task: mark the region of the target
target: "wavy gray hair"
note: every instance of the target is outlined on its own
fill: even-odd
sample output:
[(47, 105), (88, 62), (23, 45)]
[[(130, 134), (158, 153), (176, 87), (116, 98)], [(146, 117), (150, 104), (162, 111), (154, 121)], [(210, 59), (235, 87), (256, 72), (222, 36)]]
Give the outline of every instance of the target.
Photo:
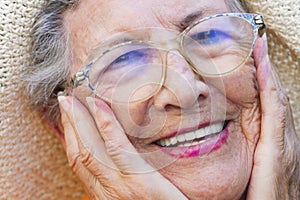
[(41, 12), (37, 17), (32, 30), (31, 58), (33, 63), (27, 71), (26, 77), (27, 83), (27, 93), (33, 107), (40, 110), (43, 117), (52, 121), (57, 124), (59, 117), (59, 112), (57, 98), (57, 93), (63, 88), (60, 88), (61, 84), (65, 82), (70, 76), (70, 71), (72, 63), (71, 54), (68, 42), (68, 34), (65, 30), (63, 22), (64, 14), (66, 10), (75, 8), (78, 4), (80, 0), (49, 0)]
[[(60, 116), (57, 99), (57, 92), (64, 90), (61, 86), (63, 83), (70, 79), (70, 70), (72, 66), (72, 54), (69, 48), (68, 39), (68, 34), (63, 24), (64, 14), (67, 10), (76, 8), (80, 1), (81, 0), (49, 0), (42, 11), (37, 17), (32, 30), (32, 58), (33, 64), (27, 71), (26, 78), (27, 82), (27, 94), (29, 97), (33, 107), (40, 110), (43, 117), (55, 124), (59, 124)], [(228, 4), (232, 12), (244, 12), (245, 5), (242, 1), (234, 0), (228, 0)]]

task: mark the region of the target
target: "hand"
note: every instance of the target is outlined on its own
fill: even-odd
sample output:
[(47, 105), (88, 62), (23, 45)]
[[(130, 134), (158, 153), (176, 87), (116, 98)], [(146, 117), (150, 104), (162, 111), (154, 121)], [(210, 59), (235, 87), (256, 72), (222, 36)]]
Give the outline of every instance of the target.
[(91, 199), (186, 199), (186, 197), (172, 184), (141, 158), (124, 133), (121, 127), (118, 123), (110, 108), (102, 101), (98, 99), (87, 98), (92, 116), (86, 108), (74, 97), (59, 97), (62, 120), (62, 124), (64, 129), (67, 155), (69, 162), (76, 174), (83, 183), (88, 194)]
[(257, 79), (259, 88), (261, 107), (261, 131), (259, 140), (255, 151), (254, 160), (254, 164), (247, 194), (247, 200), (267, 199), (266, 200), (300, 199), (300, 143), (295, 131), (291, 110), (286, 93), (280, 82), (277, 74), (274, 68), (271, 64), (268, 55), (266, 36), (258, 39), (254, 52), (254, 57), (257, 68)]

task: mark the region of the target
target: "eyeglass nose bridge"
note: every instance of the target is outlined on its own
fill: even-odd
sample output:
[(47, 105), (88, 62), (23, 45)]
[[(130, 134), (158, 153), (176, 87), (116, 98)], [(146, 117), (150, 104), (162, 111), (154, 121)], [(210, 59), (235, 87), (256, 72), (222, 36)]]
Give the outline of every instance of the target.
[(166, 51), (179, 50), (181, 51), (181, 37), (177, 36), (177, 37), (164, 41), (160, 41), (159, 44), (159, 45), (161, 49), (162, 50)]
[(191, 61), (185, 52), (185, 51), (182, 45), (183, 36), (184, 35), (180, 34), (176, 37), (174, 38), (160, 43), (160, 50), (162, 53), (164, 73), (166, 76), (166, 72), (168, 65), (168, 57), (169, 53), (173, 51), (178, 52), (179, 55), (186, 61), (189, 66), (193, 71), (195, 73), (199, 75), (201, 75), (200, 74)]

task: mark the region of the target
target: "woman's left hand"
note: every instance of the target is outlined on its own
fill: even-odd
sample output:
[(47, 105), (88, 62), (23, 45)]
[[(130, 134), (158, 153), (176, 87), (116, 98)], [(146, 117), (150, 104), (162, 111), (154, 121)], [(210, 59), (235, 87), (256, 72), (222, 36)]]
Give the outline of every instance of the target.
[(277, 73), (269, 60), (266, 36), (264, 34), (263, 38), (258, 39), (255, 47), (254, 54), (257, 70), (257, 78), (259, 89), (261, 108), (261, 126), (260, 137), (257, 144), (254, 157), (254, 164), (247, 194), (247, 200), (268, 199), (272, 200), (295, 199), (300, 199), (300, 143), (297, 137), (293, 121), (292, 114), (287, 95), (285, 90), (281, 84)]

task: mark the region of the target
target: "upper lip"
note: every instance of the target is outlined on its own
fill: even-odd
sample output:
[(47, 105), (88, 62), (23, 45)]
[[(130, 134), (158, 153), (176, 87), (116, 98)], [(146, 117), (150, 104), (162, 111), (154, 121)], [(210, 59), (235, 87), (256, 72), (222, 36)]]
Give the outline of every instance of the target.
[(223, 120), (221, 121), (207, 122), (199, 124), (199, 125), (193, 127), (185, 128), (177, 130), (165, 135), (164, 136), (159, 138), (154, 141), (151, 142), (154, 143), (155, 143), (159, 141), (160, 140), (171, 138), (175, 136), (177, 136), (183, 134), (184, 134), (198, 130), (207, 126), (223, 122), (225, 123), (227, 121), (223, 121)]

